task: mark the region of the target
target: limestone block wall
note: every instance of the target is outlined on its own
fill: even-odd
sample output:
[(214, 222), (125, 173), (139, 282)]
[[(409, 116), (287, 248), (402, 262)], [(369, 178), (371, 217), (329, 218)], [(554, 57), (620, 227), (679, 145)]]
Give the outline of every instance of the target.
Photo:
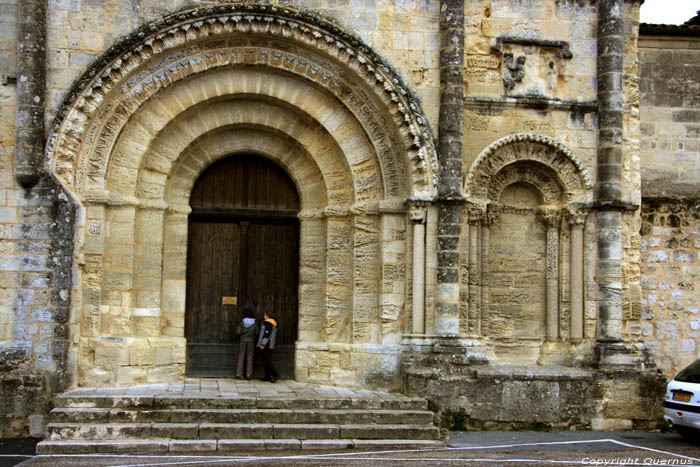
[(460, 362), (452, 361), (453, 371), (438, 378), (426, 369), (423, 373), (409, 370), (407, 377), (407, 393), (427, 398), (436, 415), (436, 422), (444, 427), (462, 430), (583, 430), (606, 431), (638, 429), (643, 430), (655, 429), (659, 425), (662, 399), (659, 395), (665, 389), (666, 379), (653, 372), (623, 371), (607, 373), (578, 368), (469, 365), (460, 368)]
[[(465, 107), (465, 168), (470, 167), (486, 145), (508, 134), (523, 132), (548, 136), (563, 144), (581, 159), (585, 168), (596, 178), (597, 136), (597, 37), (597, 4), (593, 2), (524, 2), (504, 0), (471, 2), (466, 7), (465, 84), (466, 88)], [(633, 208), (640, 203), (639, 110), (637, 39), (639, 7), (638, 2), (624, 1), (624, 16), (623, 104), (624, 112), (623, 128), (622, 197), (631, 210), (623, 213), (622, 241), (623, 255), (622, 273), (623, 331), (625, 339), (639, 339), (641, 302), (639, 242), (639, 217)], [(596, 228), (589, 219), (585, 230), (587, 263), (584, 286), (586, 296), (595, 298), (595, 244), (590, 245)], [(586, 336), (595, 337), (597, 309), (594, 299), (586, 303)], [(564, 286), (558, 291), (564, 302), (568, 302), (568, 290)], [(559, 238), (565, 240), (570, 233), (563, 229)], [(560, 283), (567, 284), (566, 277), (562, 276)], [(566, 256), (569, 252), (561, 250), (560, 255)], [(565, 328), (562, 335), (569, 335)]]
[(642, 189), (641, 237), (642, 285), (641, 335), (651, 347), (658, 366), (670, 377), (700, 355), (700, 318), (698, 314), (697, 292), (700, 286), (700, 236), (699, 206), (697, 196), (697, 182), (700, 175), (700, 85), (698, 78), (700, 71), (700, 38), (677, 29), (675, 37), (643, 29), (639, 40), (640, 121), (640, 142)]
[(684, 36), (671, 37), (652, 35), (641, 35), (639, 51), (640, 68), (639, 72), (641, 105), (640, 115), (641, 123), (642, 197), (673, 197), (694, 196), (697, 191), (697, 181), (700, 176), (700, 108), (700, 37)]
[(641, 233), (642, 237), (641, 250), (643, 262), (642, 276), (643, 298), (641, 331), (644, 339), (651, 347), (658, 366), (670, 378), (682, 368), (696, 359), (700, 353), (700, 320), (698, 294), (700, 287), (700, 200), (696, 196), (681, 199), (665, 198), (647, 198), (643, 204)]
[[(547, 135), (571, 148), (591, 168), (595, 167), (596, 128), (595, 109), (591, 104), (596, 98), (596, 2), (522, 2), (514, 0), (480, 0), (466, 2), (465, 77), (465, 136), (465, 168), (469, 167), (478, 154), (490, 143), (508, 134), (526, 132)], [(522, 56), (524, 60), (520, 82), (518, 76), (517, 61)], [(506, 54), (511, 54), (510, 71)], [(505, 80), (511, 83), (512, 87), (506, 87)]]
[[(11, 1), (0, 4), (0, 66), (2, 73), (0, 90), (0, 438), (16, 436), (42, 436), (51, 395), (67, 388), (72, 382), (74, 358), (70, 351), (71, 322), (70, 311), (72, 281), (73, 225), (76, 221), (73, 202), (51, 176), (44, 176), (32, 190), (23, 190), (17, 184), (13, 175), (15, 154), (15, 126), (17, 105), (27, 106), (27, 102), (18, 102), (18, 64), (17, 43), (20, 11), (16, 2)], [(42, 141), (33, 141), (24, 133), (22, 142), (25, 146), (40, 147)], [(28, 113), (22, 113), (17, 116), (20, 126), (30, 126)]]

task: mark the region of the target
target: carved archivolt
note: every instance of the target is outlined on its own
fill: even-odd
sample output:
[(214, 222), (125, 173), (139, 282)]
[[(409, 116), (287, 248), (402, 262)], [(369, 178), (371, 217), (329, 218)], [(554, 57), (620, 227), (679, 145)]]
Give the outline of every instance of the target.
[(511, 165), (498, 172), (492, 179), (488, 189), (488, 197), (490, 201), (498, 202), (504, 189), (513, 184), (519, 182), (524, 182), (535, 187), (542, 198), (540, 202), (545, 204), (558, 203), (560, 199), (562, 189), (553, 176), (548, 173), (548, 171), (539, 166), (517, 166)]
[(593, 185), (590, 174), (581, 161), (564, 145), (546, 136), (530, 134), (516, 134), (501, 139), (488, 146), (475, 160), (466, 178), (464, 188), (469, 198), (497, 201), (503, 189), (513, 183), (521, 181), (531, 184), (539, 190), (546, 204), (555, 202), (590, 201)]
[[(393, 70), (375, 53), (360, 40), (328, 22), (309, 14), (277, 6), (228, 4), (182, 11), (143, 26), (113, 47), (86, 72), (68, 94), (52, 126), (47, 143), (46, 156), (52, 170), (69, 185), (81, 190), (79, 177), (83, 177), (86, 184), (106, 166), (117, 137), (131, 115), (145, 102), (165, 87), (199, 73), (226, 68), (250, 66), (279, 70), (319, 85), (354, 114), (371, 140), (383, 169), (388, 172), (386, 184), (406, 173), (409, 195), (433, 197), (436, 188), (437, 158), (430, 130), (417, 101)], [(78, 162), (86, 154), (91, 158), (84, 173), (78, 174)], [(399, 193), (402, 187), (389, 187), (387, 193)], [(394, 163), (398, 149), (404, 159)]]

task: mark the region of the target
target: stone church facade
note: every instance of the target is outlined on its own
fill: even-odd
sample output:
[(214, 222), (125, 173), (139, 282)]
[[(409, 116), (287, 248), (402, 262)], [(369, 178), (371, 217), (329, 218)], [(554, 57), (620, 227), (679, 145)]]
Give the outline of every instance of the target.
[[(697, 74), (689, 74), (670, 94), (696, 89), (671, 110), (661, 97), (654, 113), (643, 108), (658, 92), (642, 72), (656, 60), (639, 47), (638, 1), (402, 0), (299, 0), (259, 3), (221, 3), (191, 0), (18, 0), (2, 4), (3, 116), (0, 129), (3, 185), (0, 338), (1, 435), (40, 434), (52, 396), (72, 387), (107, 387), (183, 381), (186, 376), (222, 376), (205, 366), (208, 352), (223, 348), (244, 307), (272, 311), (288, 323), (284, 364), (296, 381), (417, 394), (428, 399), (445, 424), (460, 412), (472, 427), (637, 428), (656, 426), (663, 382), (654, 365), (671, 374), (695, 355), (697, 300), (693, 297), (698, 244), (693, 175), (680, 193), (644, 192), (658, 174), (698, 165)], [(651, 145), (662, 140), (669, 114), (685, 134), (668, 142), (688, 153), (677, 163), (661, 162)], [(663, 265), (660, 239), (681, 242)], [(678, 297), (674, 309), (657, 289)], [(672, 175), (664, 186), (682, 186)], [(673, 330), (684, 329), (679, 345)], [(285, 199), (268, 194), (288, 190)]]

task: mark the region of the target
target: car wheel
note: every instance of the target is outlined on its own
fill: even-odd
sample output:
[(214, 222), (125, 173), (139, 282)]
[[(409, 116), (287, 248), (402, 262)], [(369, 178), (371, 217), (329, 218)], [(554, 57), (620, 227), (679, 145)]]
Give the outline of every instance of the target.
[(688, 440), (696, 442), (700, 441), (700, 430), (688, 427), (675, 425), (674, 427), (677, 432), (682, 436)]

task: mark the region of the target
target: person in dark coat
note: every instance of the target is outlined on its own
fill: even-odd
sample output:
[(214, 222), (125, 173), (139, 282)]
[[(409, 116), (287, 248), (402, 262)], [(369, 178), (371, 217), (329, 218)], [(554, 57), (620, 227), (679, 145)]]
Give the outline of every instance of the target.
[(243, 318), (236, 328), (236, 335), (240, 337), (236, 373), (236, 378), (243, 379), (244, 369), (245, 362), (245, 373), (248, 380), (252, 379), (253, 369), (253, 360), (255, 341), (259, 327), (255, 319), (253, 310), (248, 308), (243, 311)]
[(272, 353), (275, 347), (277, 332), (277, 323), (270, 311), (266, 311), (264, 315), (264, 320), (261, 326), (257, 346), (262, 351), (263, 357), (265, 375), (260, 381), (267, 381), (274, 382), (280, 378), (272, 363)]

